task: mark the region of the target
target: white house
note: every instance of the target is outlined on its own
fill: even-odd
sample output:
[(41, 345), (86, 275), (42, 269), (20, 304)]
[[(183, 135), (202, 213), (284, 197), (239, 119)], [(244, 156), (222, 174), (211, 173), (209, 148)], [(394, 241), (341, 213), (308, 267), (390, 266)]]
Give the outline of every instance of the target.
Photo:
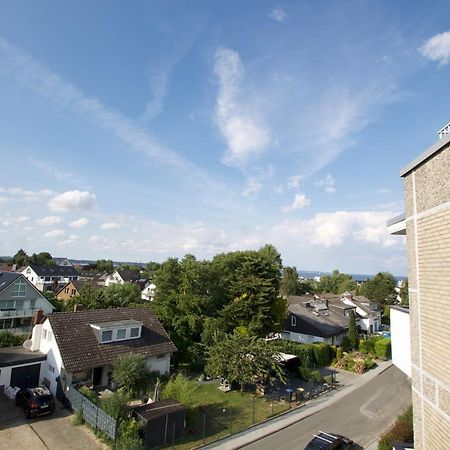
[(355, 296), (352, 294), (347, 292), (342, 295), (342, 302), (348, 305), (356, 307), (356, 313), (359, 317), (359, 325), (361, 329), (369, 334), (373, 334), (374, 332), (378, 331), (381, 324), (381, 309), (376, 303), (370, 302), (370, 300), (363, 296)]
[(20, 273), (12, 272), (0, 272), (0, 330), (9, 331), (13, 333), (24, 334), (30, 333), (32, 329), (32, 320), (37, 311), (41, 310), (44, 315), (51, 314), (54, 309), (53, 305), (45, 298), (39, 290)]
[(78, 279), (78, 273), (74, 267), (70, 266), (48, 265), (45, 266), (30, 264), (20, 272), (39, 290), (43, 292), (46, 291), (55, 291), (55, 292), (70, 281), (74, 281)]
[(170, 355), (177, 350), (159, 321), (148, 308), (119, 308), (115, 309), (81, 311), (70, 313), (55, 313), (47, 317), (42, 324), (34, 326), (31, 349), (47, 356), (40, 373), (40, 383), (48, 386), (52, 393), (57, 395), (64, 391), (71, 384), (81, 383), (90, 386), (100, 386), (107, 387), (111, 385), (112, 365), (118, 356), (130, 353), (137, 353), (146, 357), (146, 367), (150, 372), (168, 373), (170, 366)]
[(394, 365), (404, 372), (407, 376), (411, 377), (411, 342), (410, 319), (409, 309), (401, 306), (394, 305), (390, 307), (390, 321), (391, 343), (392, 361)]
[(69, 266), (73, 267), (73, 265), (69, 259), (62, 257), (55, 257), (54, 259), (53, 257), (53, 261), (56, 265), (63, 266)]
[(107, 276), (105, 280), (105, 286), (107, 287), (113, 284), (123, 284), (127, 282), (138, 282), (140, 278), (140, 275), (138, 271), (131, 270), (125, 269), (117, 269), (112, 274)]
[(143, 290), (141, 292), (141, 299), (144, 300), (149, 301), (153, 301), (156, 291), (156, 285), (151, 282), (148, 282), (145, 286)]

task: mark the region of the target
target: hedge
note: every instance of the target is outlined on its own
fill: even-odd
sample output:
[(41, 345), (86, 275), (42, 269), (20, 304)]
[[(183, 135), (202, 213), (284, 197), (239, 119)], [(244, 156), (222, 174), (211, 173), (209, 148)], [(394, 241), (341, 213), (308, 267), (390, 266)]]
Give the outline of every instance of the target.
[(23, 344), (23, 342), (29, 337), (26, 335), (17, 335), (10, 333), (12, 332), (4, 331), (0, 331), (0, 348), (5, 347), (15, 346), (19, 346)]
[(391, 356), (391, 339), (389, 338), (384, 338), (377, 340), (375, 343), (375, 352), (377, 357), (381, 359), (386, 360), (390, 358)]
[(400, 442), (413, 443), (413, 413), (412, 406), (409, 406), (402, 415), (399, 416), (396, 421), (391, 427), (391, 428), (382, 435), (378, 443), (378, 450), (388, 450), (392, 449), (395, 442)]
[(330, 347), (330, 345), (325, 343), (303, 344), (285, 340), (275, 341), (275, 345), (281, 352), (294, 355), (298, 357), (300, 362), (300, 366), (304, 367), (323, 366), (329, 365), (333, 359), (335, 353), (334, 349)]

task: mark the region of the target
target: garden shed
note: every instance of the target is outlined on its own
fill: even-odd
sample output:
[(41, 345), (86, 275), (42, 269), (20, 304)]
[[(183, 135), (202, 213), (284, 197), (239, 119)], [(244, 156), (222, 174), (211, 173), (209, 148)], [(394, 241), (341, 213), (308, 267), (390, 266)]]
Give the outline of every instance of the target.
[(186, 408), (184, 405), (173, 399), (165, 399), (165, 400), (143, 405), (133, 409), (133, 413), (137, 419), (144, 423), (142, 431), (142, 435), (146, 449), (150, 449), (173, 443), (178, 438), (182, 436), (185, 428)]

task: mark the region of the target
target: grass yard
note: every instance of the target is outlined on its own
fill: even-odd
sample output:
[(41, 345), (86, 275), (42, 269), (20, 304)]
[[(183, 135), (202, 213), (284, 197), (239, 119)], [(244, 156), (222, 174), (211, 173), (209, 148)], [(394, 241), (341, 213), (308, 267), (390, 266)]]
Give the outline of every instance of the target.
[(242, 393), (238, 391), (233, 391), (225, 393), (218, 389), (218, 383), (200, 383), (196, 396), (195, 410), (189, 415), (187, 421), (188, 425), (186, 435), (173, 446), (178, 450), (195, 448), (203, 443), (210, 442), (231, 433), (235, 433), (252, 425), (289, 409), (289, 405), (285, 402), (273, 402), (262, 397), (255, 397), (250, 393)]

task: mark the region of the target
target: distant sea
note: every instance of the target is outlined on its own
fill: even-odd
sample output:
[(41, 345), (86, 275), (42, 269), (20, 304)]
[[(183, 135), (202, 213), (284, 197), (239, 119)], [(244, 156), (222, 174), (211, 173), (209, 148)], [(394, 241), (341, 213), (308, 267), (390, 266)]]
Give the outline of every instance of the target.
[[(326, 275), (330, 275), (333, 273), (329, 272), (311, 271), (299, 270), (299, 275), (306, 278), (311, 279), (315, 279), (313, 278), (318, 277)], [(363, 274), (350, 274), (354, 280), (360, 282), (364, 281), (368, 279), (372, 279), (375, 275)], [(395, 276), (394, 274), (394, 278), (398, 281), (402, 280), (406, 280), (408, 278), (405, 276)]]

